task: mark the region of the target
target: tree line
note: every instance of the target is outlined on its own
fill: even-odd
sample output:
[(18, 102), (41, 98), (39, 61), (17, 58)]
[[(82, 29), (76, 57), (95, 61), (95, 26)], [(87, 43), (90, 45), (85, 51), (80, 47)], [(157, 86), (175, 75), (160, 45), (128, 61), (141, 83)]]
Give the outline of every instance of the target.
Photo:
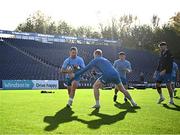
[(171, 17), (167, 23), (159, 26), (160, 19), (157, 15), (153, 15), (150, 24), (140, 24), (137, 16), (134, 16), (130, 14), (121, 16), (118, 18), (111, 18), (110, 22), (109, 24), (101, 23), (97, 24), (98, 28), (99, 29), (95, 29), (89, 25), (85, 26), (74, 27), (67, 22), (63, 20), (57, 21), (59, 22), (53, 21), (51, 17), (47, 16), (43, 13), (41, 11), (37, 11), (31, 15), (22, 23), (17, 26), (16, 31), (23, 32), (32, 32), (46, 34), (56, 34), (61, 35), (72, 36), (92, 38), (101, 38), (113, 40), (121, 40), (123, 47), (144, 49), (152, 51), (157, 51), (157, 44), (162, 41), (166, 41), (168, 44), (175, 58), (180, 59), (180, 12), (175, 13), (175, 15)]

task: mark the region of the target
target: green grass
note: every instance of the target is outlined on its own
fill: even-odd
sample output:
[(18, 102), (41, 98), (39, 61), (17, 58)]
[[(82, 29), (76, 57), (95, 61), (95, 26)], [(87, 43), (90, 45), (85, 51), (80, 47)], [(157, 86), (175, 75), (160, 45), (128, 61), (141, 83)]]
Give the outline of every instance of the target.
[(130, 91), (133, 97), (140, 107), (140, 109), (134, 109), (127, 103), (123, 103), (123, 96), (119, 92), (118, 99), (119, 104), (112, 101), (113, 91), (105, 91), (101, 90), (101, 106), (100, 110), (94, 110), (90, 108), (94, 103), (93, 90), (77, 90), (75, 99), (73, 105), (72, 109), (65, 108), (66, 103), (68, 98), (67, 91), (63, 90), (59, 90), (52, 94), (40, 94), (40, 90), (0, 90), (0, 134), (180, 134), (180, 89), (178, 89), (177, 98), (175, 98), (175, 102), (176, 106), (170, 105), (168, 103), (169, 99), (168, 94), (166, 89), (163, 90), (166, 100), (161, 104), (157, 104), (158, 96), (155, 90), (149, 89), (148, 90)]

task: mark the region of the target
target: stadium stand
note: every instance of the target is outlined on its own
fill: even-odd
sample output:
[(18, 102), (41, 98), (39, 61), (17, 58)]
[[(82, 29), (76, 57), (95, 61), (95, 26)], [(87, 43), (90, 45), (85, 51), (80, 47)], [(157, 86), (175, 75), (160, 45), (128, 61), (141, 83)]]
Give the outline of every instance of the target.
[(54, 68), (50, 66), (48, 66), (33, 59), (29, 56), (24, 54), (21, 52), (11, 47), (4, 42), (1, 41), (0, 44), (0, 51), (1, 49), (0, 58), (0, 80), (16, 79), (17, 81), (18, 79), (23, 80), (28, 79), (30, 80), (35, 79), (39, 80), (41, 79), (43, 80), (51, 78), (54, 79), (58, 79), (58, 74)]
[[(106, 57), (113, 63), (114, 60), (118, 58), (118, 52), (123, 51), (127, 54), (127, 58), (132, 64), (133, 71), (128, 77), (130, 82), (138, 82), (140, 78), (139, 76), (142, 71), (145, 76), (145, 81), (151, 82), (153, 81), (152, 76), (157, 64), (157, 55), (153, 54), (150, 52), (142, 50), (128, 49), (120, 47), (116, 45), (108, 46), (110, 45), (94, 45), (84, 44), (58, 43), (44, 43), (32, 40), (19, 39), (9, 38), (4, 38), (0, 43), (0, 80), (20, 79), (33, 80), (31, 79), (38, 80), (57, 80), (64, 81), (64, 76), (58, 73), (58, 68), (60, 68), (65, 58), (67, 58), (69, 54), (68, 55), (69, 47), (74, 46), (78, 47), (79, 51), (79, 55), (84, 58), (86, 64), (93, 58), (92, 54), (94, 50), (98, 48), (103, 50), (104, 56)], [(93, 81), (93, 77), (89, 77), (91, 73), (88, 72), (82, 77), (84, 81), (91, 80)]]

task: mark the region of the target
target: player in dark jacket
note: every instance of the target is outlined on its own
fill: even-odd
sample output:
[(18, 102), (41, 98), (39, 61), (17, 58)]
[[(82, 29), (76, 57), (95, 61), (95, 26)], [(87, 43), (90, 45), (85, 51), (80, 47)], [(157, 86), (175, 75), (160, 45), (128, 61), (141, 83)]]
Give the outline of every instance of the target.
[(168, 50), (166, 42), (162, 42), (159, 44), (160, 50), (161, 52), (159, 61), (158, 66), (154, 74), (154, 78), (156, 79), (156, 84), (157, 92), (159, 93), (160, 97), (159, 102), (158, 100), (159, 105), (162, 101), (166, 100), (165, 99), (162, 94), (161, 85), (161, 83), (166, 83), (167, 88), (169, 92), (170, 100), (169, 104), (174, 104), (173, 97), (173, 91), (171, 86), (172, 77), (171, 72), (172, 74), (173, 61), (173, 57), (170, 51)]

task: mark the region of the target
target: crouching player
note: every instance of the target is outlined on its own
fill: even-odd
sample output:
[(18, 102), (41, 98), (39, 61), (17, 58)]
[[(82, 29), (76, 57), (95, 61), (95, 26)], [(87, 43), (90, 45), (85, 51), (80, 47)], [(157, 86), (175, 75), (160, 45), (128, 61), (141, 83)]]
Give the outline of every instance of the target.
[(72, 105), (75, 94), (75, 90), (76, 90), (78, 86), (78, 82), (80, 79), (80, 77), (79, 76), (74, 78), (74, 80), (71, 80), (69, 75), (67, 74), (72, 73), (74, 73), (81, 69), (85, 67), (84, 61), (81, 57), (77, 56), (78, 52), (78, 49), (75, 47), (71, 47), (69, 53), (70, 56), (65, 60), (63, 64), (61, 69), (61, 73), (62, 73), (66, 74), (65, 79), (65, 83), (67, 87), (68, 90), (69, 98), (67, 105), (69, 108)]
[(121, 81), (120, 76), (118, 72), (113, 66), (110, 62), (110, 61), (103, 57), (102, 55), (102, 51), (100, 49), (96, 49), (98, 50), (95, 50), (93, 56), (94, 54), (94, 59), (83, 69), (74, 73), (70, 74), (71, 78), (76, 78), (78, 77), (88, 70), (94, 67), (98, 69), (102, 74), (96, 81), (93, 86), (94, 91), (94, 95), (96, 103), (93, 107), (94, 108), (100, 108), (99, 95), (100, 97), (99, 89), (103, 87), (103, 85), (109, 83), (113, 83), (115, 84), (117, 89), (123, 93), (130, 101), (132, 105), (133, 106), (137, 106), (137, 105), (134, 101), (129, 93), (124, 87)]

